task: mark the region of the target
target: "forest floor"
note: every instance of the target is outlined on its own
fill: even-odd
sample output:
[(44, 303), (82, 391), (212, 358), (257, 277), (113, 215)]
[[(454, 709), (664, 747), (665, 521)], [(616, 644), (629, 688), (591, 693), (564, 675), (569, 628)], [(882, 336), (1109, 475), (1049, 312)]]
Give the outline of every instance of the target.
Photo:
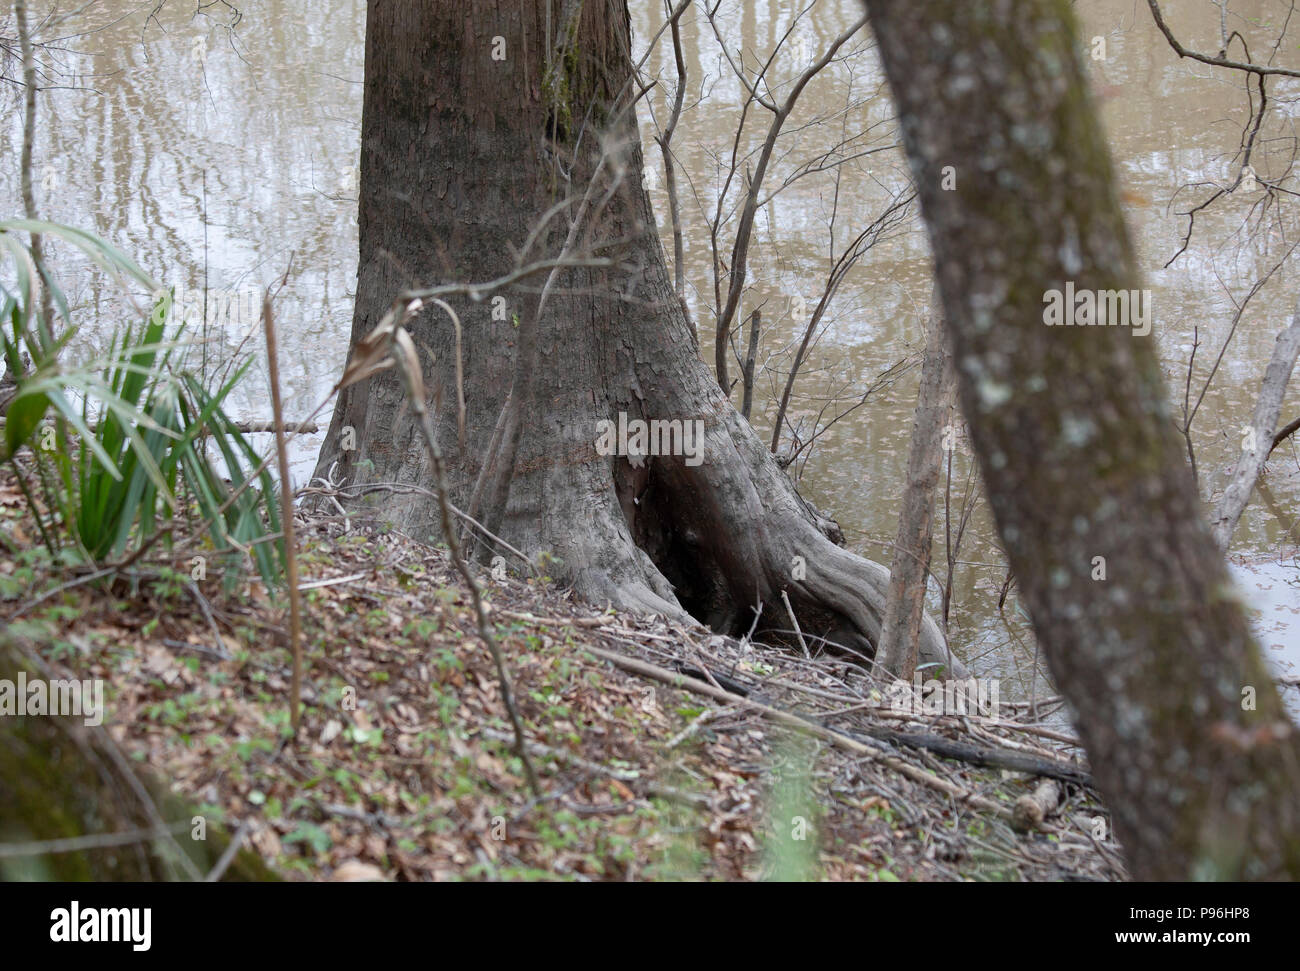
[[(1005, 705), (995, 717), (902, 713), (881, 705), (879, 687), (858, 664), (581, 606), (545, 579), (481, 578), (541, 782), (541, 799), (527, 788), (490, 655), (477, 634), (470, 602), (444, 551), (394, 534), (347, 533), (302, 519), (299, 557), (305, 616), (304, 709), (296, 740), (289, 731), (290, 658), (285, 603), (251, 582), (226, 591), (219, 576), (191, 583), (188, 562), (144, 564), (98, 580), (51, 565), (11, 481), (0, 479), (0, 622), (65, 677), (102, 678), (106, 687), (106, 730), (114, 743), (290, 880), (484, 880), (815, 879), (838, 880), (1104, 880), (1124, 877), (1105, 811), (1090, 788), (1077, 741)], [(1015, 802), (1035, 788), (1043, 772), (1062, 777), (1060, 810), (1035, 827), (1013, 820)]]

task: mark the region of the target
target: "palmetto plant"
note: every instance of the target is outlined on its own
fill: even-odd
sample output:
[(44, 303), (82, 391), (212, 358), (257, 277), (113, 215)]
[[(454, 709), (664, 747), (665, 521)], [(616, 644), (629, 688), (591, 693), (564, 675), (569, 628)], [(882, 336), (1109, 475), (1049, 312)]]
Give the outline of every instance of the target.
[[(0, 459), (12, 463), (21, 446), (31, 446), (46, 508), (40, 508), (19, 470), (18, 477), (49, 549), (103, 566), (119, 562), (159, 539), (177, 534), (178, 519), (203, 531), (213, 553), (248, 553), (268, 586), (284, 576), (273, 483), (265, 465), (224, 410), (223, 404), (251, 363), (250, 359), (211, 392), (185, 366), (184, 322), (172, 323), (172, 300), (133, 261), (105, 241), (71, 227), (28, 220), (0, 221), (0, 252), (11, 269), (0, 278), (0, 348), (17, 388), (6, 413)], [(142, 284), (157, 297), (143, 325), (123, 327), (100, 359), (87, 365), (69, 365), (64, 354), (79, 333), (60, 290), (35, 261), (20, 232), (57, 236), (83, 252), (101, 269), (125, 284)], [(47, 320), (41, 303), (53, 307), (56, 320)], [(209, 439), (221, 457), (218, 463), (208, 453)], [(41, 300), (41, 285), (48, 287), (50, 299)]]

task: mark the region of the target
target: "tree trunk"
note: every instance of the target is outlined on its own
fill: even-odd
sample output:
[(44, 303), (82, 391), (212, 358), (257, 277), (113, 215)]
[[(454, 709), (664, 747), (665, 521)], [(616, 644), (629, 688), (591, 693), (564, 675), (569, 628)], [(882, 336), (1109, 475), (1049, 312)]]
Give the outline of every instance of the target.
[(1278, 335), (1256, 402), (1239, 457), (1223, 493), (1210, 519), (1212, 533), (1220, 548), (1227, 552), (1237, 525), (1269, 456), (1280, 416), (1282, 403), (1293, 370), (1300, 355), (1300, 305), (1297, 306), (1289, 326)]
[(755, 370), (757, 361), (761, 321), (761, 310), (755, 309), (750, 316), (748, 351), (744, 364), (742, 403), (740, 411), (741, 415), (748, 421), (751, 417), (755, 379)]
[[(639, 181), (644, 163), (631, 98), (630, 28), (625, 0), (557, 4), (536, 0), (465, 7), (453, 0), (369, 2), (361, 157), (360, 263), (352, 343), (372, 329), (403, 288), (453, 282), (480, 283), (506, 274), (543, 213), (570, 197), (522, 262), (559, 255), (588, 187), (602, 204), (578, 235), (619, 266), (568, 268), (551, 281), (541, 315), (534, 320), (544, 276), (524, 281), (503, 292), (504, 302), (451, 300), (463, 323), (468, 443), (455, 448), (454, 340), (444, 320), (425, 310), (409, 327), (424, 348), (432, 410), (447, 454), (453, 501), (465, 510), (485, 462), (497, 464), (478, 493), (493, 531), (531, 556), (546, 551), (561, 561), (547, 567), (589, 601), (701, 620), (718, 631), (745, 632), (760, 601), (771, 628), (787, 628), (779, 592), (786, 589), (805, 632), (870, 656), (879, 633), (888, 571), (833, 544), (700, 359), (698, 345), (669, 278), (647, 195)], [(360, 483), (429, 484), (424, 451), (396, 375), (384, 371), (342, 392), (316, 472)], [(681, 437), (672, 455), (600, 455), (601, 423), (621, 418), (703, 424), (702, 453)], [(437, 536), (436, 507), (427, 497), (386, 494), (381, 514), (422, 539)], [(922, 651), (937, 658), (946, 652), (938, 627), (928, 620)], [(536, 366), (514, 370), (521, 349)], [(355, 430), (356, 448), (345, 452), (348, 428)], [(510, 441), (513, 421), (521, 422), (517, 446)], [(506, 390), (518, 398), (503, 415)]]
[(1115, 193), (1106, 144), (1090, 103), (1071, 15), (1064, 0), (867, 0), (923, 204), (960, 382), (961, 399), (998, 528), (1055, 679), (1069, 701), (1134, 875), (1143, 879), (1300, 878), (1300, 743), (1251, 635), (1238, 598), (1205, 521), (1174, 430), (1152, 340), (1117, 326), (1044, 326), (1044, 297), (1070, 280), (1081, 290), (1137, 289), (1141, 278)]
[(943, 329), (940, 308), (940, 296), (936, 290), (925, 329), (926, 345), (914, 417), (905, 486), (890, 571), (889, 595), (876, 659), (886, 674), (910, 682), (917, 666), (931, 556), (935, 490), (942, 467), (943, 426), (951, 411), (954, 383), (951, 355)]

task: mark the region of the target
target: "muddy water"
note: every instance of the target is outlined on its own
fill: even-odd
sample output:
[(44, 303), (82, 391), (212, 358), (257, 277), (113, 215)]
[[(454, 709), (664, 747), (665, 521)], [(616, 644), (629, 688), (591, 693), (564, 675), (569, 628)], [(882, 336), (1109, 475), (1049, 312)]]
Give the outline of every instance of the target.
[[(305, 419), (326, 397), (346, 358), (357, 253), (355, 209), (365, 10), (364, 0), (244, 0), (234, 28), (219, 4), (193, 17), (194, 4), (173, 0), (150, 19), (154, 3), (100, 0), (45, 35), (68, 38), (51, 64), (63, 73), (45, 97), (35, 162), (43, 216), (92, 229), (123, 246), (162, 282), (183, 291), (213, 370), (243, 347), (259, 359), (235, 406), (241, 418), (269, 417), (260, 339), (249, 337), (261, 289), (289, 272), (278, 306), (283, 379), (290, 419)], [(1238, 79), (1176, 61), (1142, 7), (1127, 0), (1096, 0), (1079, 5), (1090, 56), (1104, 37), (1104, 58), (1088, 60), (1155, 309), (1155, 332), (1171, 386), (1182, 387), (1193, 342), (1198, 340), (1196, 392), (1226, 332), (1234, 303), (1280, 256), (1295, 227), (1271, 222), (1252, 241), (1235, 234), (1253, 199), (1233, 198), (1201, 217), (1187, 250), (1169, 268), (1187, 225), (1177, 212), (1205, 195), (1179, 186), (1233, 180), (1232, 156), (1249, 109)], [(840, 288), (796, 390), (790, 413), (802, 439), (824, 432), (792, 467), (807, 495), (839, 518), (854, 548), (886, 561), (905, 464), (922, 319), (931, 296), (928, 251), (916, 220), (890, 228)], [(880, 68), (870, 51), (833, 64), (804, 91), (767, 180), (775, 188), (847, 134), (868, 131), (836, 187), (834, 170), (806, 175), (775, 196), (758, 217), (742, 314), (763, 309), (762, 359), (771, 366), (759, 382), (754, 423), (769, 439), (780, 386), (831, 259), (906, 186), (906, 164), (895, 146)], [(707, 23), (691, 12), (682, 22), (691, 93), (673, 146), (688, 181), (683, 196), (689, 299), (710, 356), (714, 298), (709, 229), (744, 94)], [(1234, 551), (1268, 651), (1280, 664), (1300, 665), (1300, 574), (1293, 557), (1300, 532), (1300, 449), (1288, 444), (1270, 462), (1266, 494), (1253, 501), (1236, 535)], [(1012, 694), (1032, 691), (1038, 663), (1014, 594), (997, 610), (1004, 573), (985, 511), (977, 504), (957, 550), (948, 631), (978, 672), (1002, 675)], [(1275, 334), (1292, 311), (1300, 277), (1284, 270), (1253, 300), (1193, 427), (1203, 494), (1219, 486), (1233, 457)], [(752, 0), (719, 14), (718, 29), (751, 71), (790, 26), (790, 4)], [(782, 98), (797, 67), (811, 62), (859, 13), (854, 0), (825, 0), (794, 31), (769, 82)], [(946, 575), (947, 522), (957, 532), (971, 461), (958, 438), (938, 524), (937, 573)], [(1217, 50), (1218, 11), (1209, 3), (1179, 5), (1174, 24), (1186, 43)], [(17, 213), (18, 101), (8, 89), (0, 197)], [(72, 296), (105, 335), (120, 317), (119, 305), (89, 278), (72, 287)], [(645, 66), (666, 81), (643, 105), (643, 139), (666, 120), (672, 58), (659, 48)], [(663, 21), (657, 4), (632, 5), (639, 49)], [(665, 230), (666, 206), (657, 147), (649, 146), (650, 190)], [(309, 476), (320, 438), (306, 438), (295, 453), (294, 475)], [(740, 142), (745, 152), (758, 148), (768, 114), (758, 108)], [(1238, 13), (1268, 23), (1270, 5), (1236, 2)], [(825, 424), (874, 385), (867, 402), (830, 428)], [(1243, 20), (1232, 22), (1262, 51), (1265, 33)], [(1300, 415), (1300, 381), (1288, 395), (1283, 418)], [(1281, 173), (1281, 157), (1261, 157), (1260, 175)], [(1269, 135), (1279, 136), (1292, 108), (1284, 103)]]

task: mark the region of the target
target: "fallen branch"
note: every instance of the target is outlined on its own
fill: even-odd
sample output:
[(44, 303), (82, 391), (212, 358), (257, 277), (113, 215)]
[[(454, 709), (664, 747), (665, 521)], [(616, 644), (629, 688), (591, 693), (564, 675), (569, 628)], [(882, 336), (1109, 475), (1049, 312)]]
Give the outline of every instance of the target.
[(901, 732), (871, 726), (860, 729), (859, 733), (880, 741), (926, 750), (939, 757), (952, 759), (974, 765), (1042, 776), (1090, 787), (1094, 784), (1089, 773), (1068, 763), (993, 747), (970, 744), (927, 733)]
[(234, 423), (237, 430), (242, 433), (264, 433), (275, 432), (279, 426), (287, 433), (296, 434), (312, 434), (320, 431), (317, 423), (309, 421), (305, 422), (284, 422), (278, 426), (276, 421), (241, 421)]
[[(894, 730), (880, 726), (860, 726), (853, 731), (831, 728), (822, 720), (777, 709), (751, 693), (751, 688), (731, 678), (709, 671), (688, 661), (675, 661), (675, 671), (609, 652), (601, 652), (589, 647), (592, 652), (643, 664), (670, 679), (686, 679), (706, 686), (710, 697), (731, 702), (737, 700), (782, 714), (784, 724), (793, 719), (801, 725), (811, 725), (850, 739), (860, 736), (879, 742), (928, 751), (937, 756), (983, 767), (1003, 769), (1056, 779), (1085, 787), (1094, 787), (1090, 772), (1070, 763), (996, 747), (962, 742), (931, 733)], [(557, 626), (600, 627), (613, 626), (604, 618), (546, 618), (500, 609), (499, 613), (532, 623)], [(1078, 741), (1053, 733), (1045, 733), (1050, 737), (1076, 745)], [(638, 670), (634, 672), (653, 678), (658, 676)], [(886, 707), (881, 713), (887, 716), (892, 713)], [(707, 679), (716, 680), (716, 685), (707, 684)], [(627, 631), (647, 637), (645, 632)], [(800, 685), (783, 685), (802, 690)]]
[(543, 626), (601, 627), (611, 625), (613, 619), (600, 617), (576, 617), (568, 618), (540, 617), (527, 613), (514, 611), (502, 608), (496, 608), (496, 613), (519, 620)]
[(649, 663), (598, 648), (588, 646), (584, 650), (622, 669), (680, 689), (753, 710), (782, 725), (811, 734), (843, 750), (871, 759), (911, 780), (947, 795), (956, 801), (1007, 819), (1014, 818), (1008, 807), (968, 791), (929, 772), (882, 753), (879, 749), (808, 719), (713, 687), (705, 682), (669, 671)]

